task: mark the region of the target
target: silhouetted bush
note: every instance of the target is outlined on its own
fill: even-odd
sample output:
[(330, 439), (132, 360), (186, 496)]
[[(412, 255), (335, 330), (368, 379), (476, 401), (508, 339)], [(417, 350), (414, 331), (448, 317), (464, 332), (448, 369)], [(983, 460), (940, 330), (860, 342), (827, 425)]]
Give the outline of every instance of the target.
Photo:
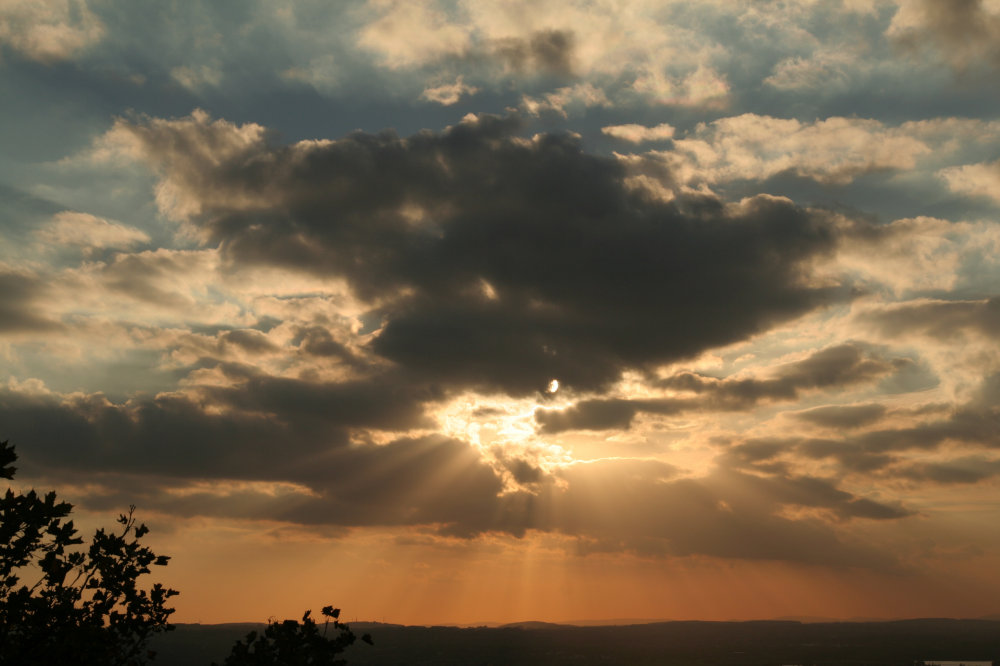
[[(237, 641), (222, 666), (341, 666), (347, 662), (336, 657), (355, 641), (356, 637), (348, 625), (338, 622), (340, 610), (327, 605), (321, 612), (327, 618), (321, 634), (308, 609), (304, 614), (301, 622), (290, 620), (269, 623), (262, 635), (252, 630), (243, 641)], [(366, 633), (361, 640), (372, 645), (372, 638)], [(328, 636), (331, 620), (334, 633)]]
[[(148, 591), (137, 586), (137, 578), (150, 572), (150, 565), (165, 566), (170, 558), (156, 554), (139, 542), (149, 529), (143, 524), (136, 525), (133, 506), (118, 518), (119, 529), (113, 533), (98, 529), (87, 548), (75, 548), (83, 544), (71, 520), (64, 520), (72, 511), (72, 504), (57, 501), (55, 491), (39, 496), (34, 490), (16, 495), (10, 487), (0, 502), (0, 663), (7, 665), (60, 664), (115, 666), (131, 666), (144, 664), (155, 655), (145, 650), (146, 641), (156, 632), (172, 629), (167, 620), (173, 609), (166, 607), (167, 599), (179, 593), (156, 582)], [(9, 442), (0, 442), (0, 478), (13, 479), (17, 456)], [(37, 581), (30, 585), (21, 581), (24, 577)]]

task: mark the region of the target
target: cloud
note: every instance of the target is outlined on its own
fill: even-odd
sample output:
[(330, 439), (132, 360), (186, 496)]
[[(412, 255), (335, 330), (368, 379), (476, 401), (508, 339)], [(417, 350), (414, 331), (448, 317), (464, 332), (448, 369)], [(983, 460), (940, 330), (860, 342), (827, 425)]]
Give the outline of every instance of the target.
[(105, 36), (105, 26), (90, 9), (86, 0), (5, 0), (0, 6), (0, 44), (4, 44), (27, 57), (45, 64), (51, 64), (71, 58), (98, 42)]
[(778, 516), (782, 507), (812, 507), (828, 511), (834, 521), (856, 518), (897, 519), (910, 515), (907, 511), (854, 496), (816, 478), (774, 479), (753, 476), (731, 470), (719, 470), (702, 479), (673, 478), (676, 472), (662, 462), (637, 460), (603, 460), (566, 466), (556, 474), (562, 483), (549, 485), (533, 498), (525, 498), (524, 513), (535, 517), (540, 528), (559, 526), (559, 532), (599, 540), (603, 549), (636, 551), (648, 555), (705, 555), (727, 558), (776, 560), (847, 567), (856, 566), (890, 569), (892, 560), (866, 547), (841, 541), (826, 521), (811, 519), (790, 519)]
[(219, 85), (222, 79), (222, 74), (217, 67), (206, 65), (200, 65), (198, 66), (178, 66), (170, 70), (170, 76), (179, 83), (186, 88), (193, 91), (197, 91), (207, 87), (214, 87)]
[(939, 177), (943, 178), (953, 192), (975, 196), (981, 196), (990, 198), (1000, 203), (1000, 161), (996, 162), (965, 165), (945, 168), (938, 172)]
[(46, 299), (49, 291), (42, 280), (32, 273), (15, 270), (0, 264), (0, 334), (23, 333), (33, 333), (56, 330), (62, 328), (61, 324), (45, 315), (42, 306)]
[(902, 358), (886, 359), (870, 348), (858, 343), (847, 343), (816, 351), (803, 360), (786, 364), (773, 371), (774, 378), (715, 378), (688, 372), (680, 373), (655, 382), (658, 387), (690, 394), (694, 396), (638, 399), (594, 399), (581, 401), (565, 409), (536, 409), (534, 417), (544, 433), (556, 433), (571, 430), (599, 430), (629, 428), (637, 413), (670, 414), (695, 411), (747, 411), (762, 403), (795, 400), (804, 392), (815, 390), (840, 390), (861, 383), (871, 382), (906, 368), (913, 362)]
[(724, 108), (730, 86), (724, 74), (703, 63), (681, 79), (671, 79), (657, 71), (650, 72), (645, 76), (636, 79), (632, 86), (634, 91), (648, 95), (656, 102), (667, 105), (700, 106), (715, 108)]
[(852, 429), (869, 425), (881, 419), (887, 413), (884, 405), (872, 403), (859, 405), (833, 405), (815, 408), (792, 414), (794, 418), (827, 428), (834, 429)]
[(78, 246), (88, 250), (107, 248), (122, 249), (150, 242), (149, 236), (143, 232), (115, 221), (110, 221), (90, 214), (73, 211), (62, 211), (53, 216), (49, 223), (42, 227), (37, 233), (40, 240), (51, 244)]
[(458, 55), (468, 51), (471, 41), (470, 31), (468, 27), (451, 22), (446, 13), (434, 7), (434, 3), (426, 1), (386, 1), (371, 3), (383, 11), (382, 15), (363, 28), (358, 35), (358, 45), (378, 54), (383, 64), (392, 69), (419, 66), (439, 59), (447, 55)]
[(757, 197), (731, 207), (709, 197), (663, 204), (628, 189), (618, 161), (585, 153), (576, 137), (565, 135), (516, 136), (516, 118), (471, 117), (441, 133), (426, 132), (406, 138), (358, 133), (337, 140), (305, 141), (289, 146), (270, 145), (263, 127), (214, 121), (201, 111), (187, 118), (119, 120), (109, 135), (159, 173), (158, 200), (166, 213), (184, 217), (206, 243), (219, 245), (224, 262), (236, 265), (270, 265), (346, 279), (356, 296), (370, 303), (382, 324), (371, 343), (372, 352), (419, 375), (449, 384), (524, 394), (544, 388), (554, 376), (563, 384), (589, 390), (613, 382), (622, 370), (688, 357), (710, 347), (737, 340), (839, 298), (837, 290), (805, 283), (806, 263), (833, 250), (838, 232), (826, 218), (776, 198)]
[(740, 408), (745, 408), (763, 400), (791, 400), (799, 397), (799, 392), (818, 389), (836, 389), (881, 378), (909, 365), (912, 361), (903, 358), (887, 359), (874, 350), (860, 343), (845, 343), (820, 350), (800, 361), (789, 363), (776, 370), (774, 379), (748, 379), (728, 378), (720, 380), (691, 373), (684, 373), (664, 379), (660, 383), (663, 387), (711, 396), (713, 403)]
[(779, 90), (810, 90), (826, 93), (836, 92), (847, 88), (851, 81), (852, 74), (857, 70), (859, 63), (857, 56), (841, 49), (834, 50), (820, 50), (805, 58), (798, 56), (787, 58), (776, 64), (771, 75), (764, 79), (763, 83)]
[(681, 180), (695, 183), (702, 182), (710, 184), (738, 179), (762, 180), (786, 172), (827, 184), (847, 184), (862, 174), (886, 170), (913, 169), (918, 158), (931, 152), (931, 147), (902, 128), (887, 128), (878, 120), (834, 117), (810, 123), (747, 113), (700, 124), (685, 136), (674, 139), (675, 152), (649, 153), (651, 157), (662, 159), (675, 168)]
[(441, 397), (430, 391), (376, 378), (337, 382), (313, 381), (271, 376), (250, 367), (236, 364), (221, 364), (220, 368), (229, 385), (199, 384), (180, 391), (143, 396), (116, 403), (99, 394), (40, 392), (0, 389), (0, 412), (10, 439), (25, 442), (24, 455), (55, 469), (131, 471), (179, 477), (309, 481), (317, 479), (309, 463), (315, 456), (334, 455), (337, 448), (348, 446), (351, 428), (400, 430), (424, 424), (422, 402)]
[[(892, 567), (892, 561), (867, 547), (840, 539), (834, 526), (849, 519), (899, 519), (909, 512), (837, 489), (827, 481), (807, 478), (764, 479), (728, 469), (698, 480), (681, 478), (673, 466), (653, 460), (607, 460), (567, 465), (547, 473), (525, 466), (511, 468), (532, 490), (505, 491), (500, 472), (484, 460), (476, 446), (439, 436), (400, 438), (384, 444), (347, 441), (335, 417), (310, 419), (261, 418), (248, 412), (207, 409), (179, 394), (115, 405), (98, 395), (34, 393), (0, 389), (0, 413), (28, 471), (42, 467), (69, 480), (87, 481), (83, 504), (98, 507), (117, 505), (120, 488), (129, 487), (127, 497), (149, 509), (182, 516), (205, 515), (269, 520), (301, 525), (358, 526), (433, 525), (441, 533), (468, 539), (484, 532), (502, 532), (521, 537), (532, 531), (561, 533), (579, 539), (583, 549), (600, 542), (604, 550), (640, 552), (647, 555), (704, 555), (727, 558), (775, 560), (837, 566)], [(827, 510), (830, 520), (786, 518), (779, 515), (784, 506)]]
[(995, 297), (986, 300), (968, 301), (918, 300), (890, 306), (860, 315), (860, 321), (875, 327), (886, 337), (900, 337), (906, 335), (925, 335), (941, 340), (954, 340), (956, 335), (965, 332), (977, 333), (990, 339), (1000, 335), (1000, 298)]
[[(1000, 246), (1000, 231), (995, 224), (986, 221), (975, 223), (955, 222), (929, 217), (896, 219), (892, 223), (868, 227), (844, 241), (829, 268), (834, 275), (847, 273), (853, 281), (871, 281), (875, 285), (887, 285), (897, 296), (909, 292), (939, 293), (960, 288), (968, 289), (970, 283), (984, 286), (990, 283), (991, 267), (997, 266), (997, 250)], [(975, 272), (968, 270), (972, 264), (979, 267)]]
[(466, 85), (463, 81), (463, 77), (459, 75), (453, 84), (445, 84), (424, 90), (420, 97), (428, 101), (438, 103), (445, 106), (449, 106), (458, 102), (463, 96), (475, 94), (479, 89), (473, 86)]
[(499, 58), (511, 69), (518, 72), (526, 69), (565, 76), (572, 75), (573, 68), (574, 32), (565, 30), (537, 30), (525, 38), (515, 37), (500, 38), (492, 42), (493, 55)]
[[(725, 53), (725, 48), (681, 21), (671, 22), (670, 8), (628, 2), (621, 6), (600, 6), (576, 0), (562, 0), (540, 3), (518, 0), (497, 5), (466, 2), (456, 3), (435, 2), (403, 3), (380, 0), (367, 3), (371, 15), (358, 32), (358, 44), (375, 55), (378, 63), (391, 70), (420, 70), (437, 77), (441, 71), (475, 73), (483, 83), (501, 91), (509, 86), (511, 78), (543, 86), (552, 79), (577, 78), (581, 84), (604, 90), (605, 84), (622, 93), (622, 100), (640, 99), (662, 104), (712, 107), (724, 104), (730, 91), (726, 75), (714, 65)], [(529, 99), (544, 99), (544, 95), (529, 95)]]
[(650, 127), (634, 124), (630, 124), (610, 126), (603, 127), (601, 131), (605, 134), (621, 140), (636, 144), (648, 141), (661, 141), (673, 138), (675, 129), (672, 125), (662, 123), (654, 127)]
[[(866, 484), (876, 477), (896, 477), (944, 483), (949, 477), (955, 482), (974, 482), (993, 473), (975, 477), (967, 464), (961, 462), (970, 449), (996, 450), (1000, 444), (1000, 411), (996, 407), (1000, 389), (999, 375), (993, 374), (985, 379), (976, 394), (966, 401), (946, 407), (946, 416), (938, 418), (941, 408), (911, 411), (876, 421), (870, 421), (864, 411), (827, 408), (819, 412), (821, 425), (836, 427), (841, 423), (860, 430), (842, 438), (749, 438), (730, 447), (725, 454), (725, 460), (735, 468), (748, 467), (787, 475), (794, 466), (814, 461), (834, 461), (840, 467), (839, 471), (863, 475)], [(863, 429), (863, 422), (877, 422), (883, 426), (877, 429)], [(994, 469), (990, 465), (977, 463), (974, 467), (988, 471)], [(983, 456), (975, 455), (968, 460), (978, 460)]]
[(603, 430), (628, 428), (640, 408), (634, 401), (619, 399), (598, 399), (581, 401), (565, 409), (551, 409), (537, 408), (534, 413), (535, 420), (541, 427), (541, 431), (547, 433), (555, 433), (571, 430)]
[(1000, 62), (1000, 6), (994, 0), (952, 0), (945, 2), (934, 0), (901, 0), (899, 8), (886, 32), (888, 37), (905, 47), (915, 50), (931, 46), (940, 52), (953, 67), (962, 70), (982, 64), (996, 66)]
[(50, 304), (52, 308), (80, 316), (90, 313), (102, 319), (111, 318), (136, 323), (158, 322), (170, 325), (179, 321), (206, 324), (235, 324), (247, 322), (237, 298), (222, 298), (220, 281), (221, 273), (218, 253), (211, 250), (172, 250), (161, 248), (136, 252), (120, 252), (107, 259), (85, 262), (78, 267), (64, 270), (52, 278), (58, 285)]
[(552, 92), (547, 93), (539, 99), (526, 95), (522, 97), (521, 107), (529, 115), (537, 116), (546, 113), (553, 113), (564, 118), (568, 117), (569, 113), (568, 109), (596, 107), (608, 107), (613, 105), (603, 91), (589, 83), (584, 83), (573, 86), (560, 88)]
[(927, 482), (945, 485), (970, 484), (975, 483), (997, 476), (1000, 472), (1000, 460), (978, 456), (969, 456), (942, 462), (924, 462), (911, 464), (897, 469), (893, 471), (894, 475), (900, 477), (920, 482)]
[(423, 416), (422, 403), (444, 397), (440, 391), (409, 385), (392, 376), (333, 382), (315, 381), (267, 375), (247, 366), (224, 366), (220, 369), (234, 383), (224, 386), (200, 386), (197, 392), (202, 403), (225, 411), (232, 410), (248, 413), (272, 415), (276, 418), (298, 420), (331, 422), (343, 427), (367, 428), (381, 430), (406, 430), (431, 424)]
[[(110, 130), (97, 143), (93, 156), (95, 160), (108, 160), (120, 157), (142, 160), (156, 166), (169, 167), (156, 189), (156, 201), (161, 211), (177, 219), (183, 219), (201, 212), (202, 207), (223, 206), (246, 208), (262, 205), (267, 200), (260, 188), (245, 188), (240, 192), (220, 190), (213, 196), (213, 187), (204, 187), (202, 179), (226, 161), (252, 168), (254, 156), (260, 157), (268, 138), (264, 127), (251, 123), (237, 126), (222, 120), (212, 121), (206, 112), (196, 109), (189, 117), (175, 120), (147, 118), (137, 123), (119, 117)], [(257, 169), (266, 169), (266, 164), (257, 161)]]

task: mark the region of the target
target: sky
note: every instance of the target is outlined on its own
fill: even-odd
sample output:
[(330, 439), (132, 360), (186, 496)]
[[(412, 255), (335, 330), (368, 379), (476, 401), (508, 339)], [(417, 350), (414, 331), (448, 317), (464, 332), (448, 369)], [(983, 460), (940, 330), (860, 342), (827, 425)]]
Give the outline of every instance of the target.
[(20, 453), (17, 487), (54, 488), (75, 506), (78, 526), (108, 525), (130, 503), (152, 530), (148, 544), (173, 560), (155, 578), (180, 590), (174, 621), (262, 621), (333, 603), (348, 617), (414, 624), (536, 620), (971, 617), (1000, 613), (1000, 91), (1000, 0), (418, 0), (318, 1), (0, 0), (0, 434)]

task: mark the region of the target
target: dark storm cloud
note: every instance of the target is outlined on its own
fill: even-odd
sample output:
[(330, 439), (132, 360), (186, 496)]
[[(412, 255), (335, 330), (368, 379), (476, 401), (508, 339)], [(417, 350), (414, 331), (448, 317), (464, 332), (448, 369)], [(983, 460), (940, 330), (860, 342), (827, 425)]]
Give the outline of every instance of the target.
[(672, 414), (687, 411), (740, 411), (752, 409), (762, 402), (796, 400), (804, 390), (833, 390), (879, 379), (909, 367), (913, 362), (905, 358), (884, 358), (879, 351), (868, 345), (852, 342), (820, 350), (805, 359), (785, 365), (776, 370), (774, 378), (718, 379), (693, 373), (680, 373), (657, 382), (662, 387), (694, 393), (697, 398), (670, 398), (655, 400), (594, 399), (581, 401), (566, 409), (560, 410), (538, 408), (534, 415), (543, 432), (553, 433), (576, 429), (599, 430), (629, 427), (637, 413)]
[(410, 388), (402, 383), (377, 377), (340, 383), (312, 382), (264, 375), (251, 367), (229, 364), (218, 367), (234, 384), (226, 387), (201, 387), (185, 393), (162, 394), (115, 405), (100, 394), (66, 396), (0, 391), (0, 420), (5, 426), (4, 436), (24, 444), (21, 450), (26, 459), (54, 468), (133, 471), (185, 477), (297, 480), (313, 477), (312, 458), (348, 444), (351, 428), (408, 429), (425, 423), (421, 403), (441, 397), (431, 392)]
[(0, 334), (41, 332), (61, 328), (60, 324), (40, 314), (39, 310), (47, 298), (45, 286), (36, 276), (0, 269)]
[(292, 421), (305, 420), (318, 420), (343, 426), (389, 430), (402, 430), (430, 424), (423, 416), (423, 403), (443, 399), (441, 391), (411, 386), (396, 378), (386, 376), (339, 382), (317, 382), (267, 375), (250, 366), (220, 365), (225, 373), (242, 381), (233, 386), (199, 388), (200, 398), (209, 404), (252, 413), (269, 414), (279, 419)]
[(5, 428), (5, 436), (18, 446), (18, 453), (28, 462), (53, 469), (132, 471), (182, 477), (278, 479), (295, 478), (295, 463), (335, 443), (347, 442), (346, 432), (333, 426), (300, 420), (288, 425), (256, 414), (209, 414), (193, 399), (180, 395), (163, 395), (148, 399), (136, 399), (125, 405), (112, 404), (100, 395), (78, 395), (64, 399), (57, 396), (26, 394), (5, 390), (0, 393), (0, 418)]
[[(304, 458), (301, 452), (277, 445), (277, 451), (290, 460), (283, 461), (285, 470), (293, 460), (299, 469), (294, 481), (306, 487), (283, 487), (262, 491), (244, 485), (188, 488), (165, 476), (143, 475), (144, 483), (126, 473), (98, 473), (89, 479), (106, 487), (82, 500), (90, 509), (116, 509), (129, 504), (141, 504), (143, 508), (185, 517), (204, 516), (280, 521), (301, 525), (347, 527), (361, 526), (446, 525), (451, 533), (470, 536), (484, 529), (485, 518), (497, 514), (503, 482), (475, 448), (463, 442), (438, 436), (396, 440), (387, 444), (342, 444)], [(170, 491), (178, 487), (186, 489), (180, 493)]]
[(745, 337), (829, 302), (843, 292), (805, 284), (806, 262), (833, 249), (837, 237), (827, 218), (778, 199), (760, 196), (734, 208), (708, 197), (665, 203), (626, 188), (618, 161), (585, 153), (577, 139), (566, 135), (540, 135), (532, 141), (516, 137), (516, 118), (481, 117), (438, 133), (424, 132), (402, 140), (390, 132), (374, 135), (358, 133), (338, 141), (270, 147), (263, 136), (201, 115), (175, 121), (149, 119), (119, 124), (189, 207), (202, 211), (194, 219), (229, 262), (273, 264), (347, 278), (358, 296), (385, 301), (377, 313), (384, 325), (370, 347), (377, 354), (423, 376), (443, 383), (525, 394), (543, 388), (552, 377), (573, 388), (598, 389), (615, 380), (623, 369), (679, 359)]
[(868, 425), (882, 418), (886, 411), (885, 406), (873, 403), (861, 405), (837, 405), (820, 407), (793, 414), (794, 418), (827, 428), (852, 429)]

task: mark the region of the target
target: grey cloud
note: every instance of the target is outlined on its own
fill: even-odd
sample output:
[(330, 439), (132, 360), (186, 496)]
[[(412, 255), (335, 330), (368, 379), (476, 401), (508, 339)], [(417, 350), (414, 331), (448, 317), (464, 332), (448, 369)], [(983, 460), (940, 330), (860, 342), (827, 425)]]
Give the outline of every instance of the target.
[[(567, 485), (563, 488), (551, 485), (538, 495), (527, 498), (523, 511), (536, 517), (538, 525), (556, 527), (565, 533), (598, 539), (614, 550), (628, 549), (653, 554), (699, 554), (746, 559), (769, 559), (839, 566), (893, 567), (893, 561), (863, 546), (850, 545), (840, 540), (828, 524), (812, 520), (790, 520), (774, 515), (781, 503), (833, 506), (849, 504), (854, 497), (818, 483), (816, 489), (799, 488), (797, 493), (772, 485), (772, 481), (730, 471), (715, 473), (703, 479), (672, 479), (674, 471), (655, 461), (608, 461), (570, 466), (558, 473)], [(595, 486), (602, 490), (598, 495), (588, 491)], [(863, 513), (856, 509), (851, 515)]]
[(238, 329), (221, 333), (218, 339), (225, 344), (233, 345), (248, 352), (259, 354), (276, 351), (277, 346), (270, 342), (266, 335), (258, 331), (251, 329)]
[(0, 334), (9, 333), (41, 332), (61, 328), (60, 323), (46, 317), (39, 312), (46, 299), (46, 290), (44, 285), (36, 276), (10, 271), (0, 273)]
[(541, 427), (541, 431), (547, 433), (556, 433), (571, 430), (604, 430), (630, 427), (633, 420), (638, 413), (648, 413), (668, 415), (701, 408), (697, 400), (687, 399), (653, 399), (641, 400), (619, 399), (592, 399), (581, 401), (565, 409), (553, 409), (537, 408), (534, 413), (535, 420)]
[(389, 430), (402, 430), (431, 424), (423, 416), (423, 403), (443, 399), (441, 391), (412, 385), (392, 376), (383, 376), (338, 382), (318, 382), (267, 375), (250, 368), (226, 364), (221, 366), (227, 373), (241, 381), (233, 386), (215, 387), (200, 387), (198, 391), (200, 399), (208, 404), (236, 409), (245, 412), (272, 415), (276, 418), (289, 421), (316, 420), (333, 423), (343, 427), (356, 427)]
[(588, 400), (581, 401), (566, 409), (560, 410), (539, 408), (535, 410), (534, 417), (543, 432), (552, 433), (575, 429), (582, 430), (603, 430), (629, 427), (638, 410), (637, 406), (628, 400)]
[(944, 462), (915, 463), (892, 471), (894, 475), (920, 482), (930, 482), (944, 485), (976, 483), (1000, 474), (1000, 460), (978, 456), (970, 456)]
[(921, 334), (944, 340), (952, 339), (955, 334), (964, 330), (976, 331), (984, 335), (993, 337), (1000, 336), (1000, 296), (980, 301), (933, 301), (903, 304), (864, 315), (860, 320), (874, 326), (885, 336), (892, 337), (913, 334)]
[(347, 443), (347, 432), (333, 424), (301, 420), (286, 424), (253, 413), (207, 414), (196, 401), (181, 395), (162, 395), (121, 404), (110, 403), (101, 395), (75, 396), (67, 399), (54, 395), (36, 395), (0, 390), (0, 419), (5, 425), (5, 436), (15, 443), (25, 460), (49, 469), (70, 469), (85, 472), (111, 470), (185, 477), (281, 480), (300, 477), (309, 466), (303, 461), (328, 447)]
[(384, 445), (367, 443), (335, 446), (309, 458), (309, 471), (298, 479), (306, 488), (287, 487), (263, 492), (249, 487), (186, 490), (182, 493), (170, 492), (174, 488), (186, 488), (175, 479), (143, 475), (144, 483), (127, 474), (96, 474), (91, 480), (114, 490), (109, 492), (102, 490), (84, 498), (84, 504), (93, 509), (112, 509), (139, 503), (143, 508), (181, 516), (210, 516), (286, 522), (299, 525), (344, 527), (447, 524), (452, 532), (470, 535), (482, 528), (483, 517), (495, 514), (503, 484), (492, 468), (483, 462), (476, 448), (456, 440), (435, 436), (415, 439), (399, 439)]
[(188, 275), (194, 270), (201, 268), (201, 259), (195, 254), (184, 252), (158, 252), (119, 253), (109, 262), (96, 264), (97, 274), (107, 289), (140, 301), (162, 306), (180, 308), (190, 307), (193, 303), (192, 298), (177, 289), (178, 278)]
[(791, 416), (797, 419), (827, 428), (848, 429), (858, 428), (875, 422), (882, 418), (886, 411), (885, 406), (874, 403), (859, 405), (837, 405), (821, 407), (795, 413)]
[(856, 441), (866, 450), (878, 453), (910, 449), (934, 449), (948, 441), (974, 443), (993, 448), (1000, 446), (1000, 412), (996, 409), (976, 409), (964, 408), (955, 411), (950, 418), (906, 428), (870, 432), (859, 436)]
[(268, 376), (246, 366), (227, 364), (218, 366), (234, 383), (228, 387), (196, 387), (187, 392), (135, 398), (125, 403), (114, 404), (99, 394), (63, 396), (0, 390), (0, 421), (5, 425), (5, 437), (29, 443), (21, 449), (26, 457), (52, 468), (91, 470), (105, 469), (187, 477), (293, 480), (311, 479), (314, 472), (310, 460), (348, 443), (352, 428), (398, 429), (425, 425), (422, 404), (441, 395), (383, 377), (337, 383), (316, 382)]
[(738, 469), (749, 468), (769, 473), (785, 473), (792, 467), (790, 462), (777, 460), (783, 455), (788, 459), (803, 458), (807, 460), (833, 459), (845, 470), (862, 473), (867, 473), (881, 470), (894, 462), (895, 458), (888, 453), (870, 451), (852, 440), (839, 440), (819, 438), (789, 437), (787, 438), (751, 438), (735, 444), (724, 452), (722, 460), (726, 466)]
[(495, 41), (492, 45), (494, 54), (516, 71), (533, 70), (566, 76), (572, 74), (572, 63), (575, 40), (573, 32), (561, 30), (543, 30), (533, 32), (529, 38), (508, 38)]
[[(126, 502), (177, 515), (208, 515), (266, 519), (301, 525), (340, 526), (436, 525), (441, 533), (465, 538), (486, 532), (505, 532), (518, 537), (535, 530), (612, 543), (617, 550), (643, 550), (648, 553), (779, 560), (838, 566), (892, 567), (892, 561), (867, 548), (840, 540), (834, 525), (814, 520), (792, 520), (775, 514), (785, 504), (828, 507), (839, 517), (897, 517), (889, 506), (870, 504), (818, 480), (762, 480), (732, 471), (698, 480), (677, 478), (677, 469), (666, 463), (647, 460), (613, 460), (576, 464), (546, 474), (528, 460), (511, 458), (503, 465), (527, 490), (505, 492), (501, 475), (470, 444), (438, 436), (400, 439), (386, 444), (349, 442), (335, 423), (325, 425), (304, 419), (259, 418), (236, 410), (207, 412), (183, 396), (163, 396), (141, 403), (111, 405), (99, 395), (66, 399), (9, 392), (0, 392), (0, 415), (27, 468), (44, 469), (68, 479), (112, 486), (82, 498), (87, 506), (110, 507)], [(245, 487), (170, 492), (171, 488), (185, 488), (186, 479), (236, 479), (295, 482), (309, 490), (286, 487), (264, 493)], [(128, 485), (120, 479), (142, 479)]]
[(664, 387), (706, 394), (717, 406), (738, 409), (749, 408), (763, 400), (792, 400), (798, 397), (801, 391), (845, 387), (881, 378), (909, 365), (912, 361), (902, 358), (885, 359), (875, 349), (860, 343), (846, 343), (817, 351), (801, 361), (791, 363), (779, 369), (771, 379), (716, 379), (686, 372), (666, 379), (661, 382)]
[(884, 468), (896, 460), (895, 454), (902, 451), (921, 450), (935, 450), (947, 442), (958, 442), (994, 449), (1000, 447), (1000, 412), (995, 408), (975, 408), (967, 406), (955, 410), (949, 417), (908, 427), (893, 428), (864, 432), (852, 437), (836, 440), (803, 438), (786, 440), (785, 450), (815, 459), (830, 458), (837, 460), (845, 467), (857, 471), (871, 471)]
[(889, 33), (897, 42), (905, 47), (916, 50), (931, 44), (938, 49), (949, 63), (961, 70), (984, 64), (995, 66), (1000, 65), (1000, 15), (989, 10), (982, 0), (914, 0), (908, 7), (914, 17), (913, 26)]
[[(876, 380), (909, 367), (913, 362), (904, 358), (884, 358), (878, 350), (860, 343), (847, 343), (817, 351), (801, 361), (790, 363), (776, 370), (774, 378), (718, 379), (693, 373), (681, 373), (657, 382), (661, 387), (696, 393), (696, 398), (673, 398), (641, 400), (603, 399), (583, 400), (564, 410), (538, 408), (535, 412), (535, 419), (543, 432), (553, 433), (576, 429), (598, 430), (628, 427), (638, 413), (674, 414), (686, 411), (735, 411), (750, 410), (762, 402), (797, 399), (802, 391), (840, 388)], [(820, 411), (813, 418), (822, 418)]]
[(211, 122), (203, 115), (177, 121), (143, 120), (118, 126), (135, 139), (148, 160), (202, 211), (194, 220), (229, 263), (270, 263), (346, 278), (359, 296), (387, 300), (379, 312), (384, 325), (370, 347), (377, 354), (427, 378), (451, 384), (526, 394), (543, 388), (553, 377), (574, 388), (597, 389), (615, 380), (623, 368), (640, 368), (689, 356), (710, 347), (731, 342), (845, 296), (843, 290), (808, 286), (802, 279), (806, 262), (833, 249), (837, 235), (827, 218), (778, 199), (758, 197), (732, 209), (707, 196), (665, 203), (626, 188), (622, 168), (615, 160), (584, 153), (578, 139), (564, 135), (542, 135), (529, 142), (516, 136), (518, 119), (484, 116), (437, 133), (425, 132), (403, 139), (389, 132), (376, 135), (357, 133), (332, 143), (274, 147), (227, 123)]
[(788, 477), (784, 476), (762, 477), (747, 475), (741, 475), (734, 483), (748, 484), (754, 486), (760, 494), (771, 497), (775, 502), (807, 507), (816, 507), (829, 509), (842, 519), (859, 518), (882, 520), (892, 520), (914, 515), (913, 512), (898, 505), (892, 505), (857, 496), (836, 487), (828, 480), (809, 476)]
[[(725, 459), (731, 466), (767, 469), (781, 457), (836, 460), (845, 470), (861, 473), (880, 473), (933, 480), (935, 476), (960, 478), (967, 474), (966, 466), (949, 467), (950, 463), (913, 465), (901, 461), (900, 454), (907, 451), (933, 451), (950, 442), (994, 450), (1000, 448), (1000, 411), (997, 407), (1000, 383), (999, 375), (994, 375), (986, 378), (978, 394), (965, 404), (954, 406), (946, 416), (909, 426), (866, 431), (838, 439), (811, 438), (749, 439), (732, 446), (725, 452)], [(914, 416), (924, 412), (932, 414), (941, 411), (940, 406), (932, 405), (930, 409), (913, 411)]]
[(321, 326), (302, 327), (298, 333), (300, 350), (309, 355), (317, 357), (334, 357), (351, 364), (361, 363), (355, 353), (344, 343), (335, 339), (329, 330)]

